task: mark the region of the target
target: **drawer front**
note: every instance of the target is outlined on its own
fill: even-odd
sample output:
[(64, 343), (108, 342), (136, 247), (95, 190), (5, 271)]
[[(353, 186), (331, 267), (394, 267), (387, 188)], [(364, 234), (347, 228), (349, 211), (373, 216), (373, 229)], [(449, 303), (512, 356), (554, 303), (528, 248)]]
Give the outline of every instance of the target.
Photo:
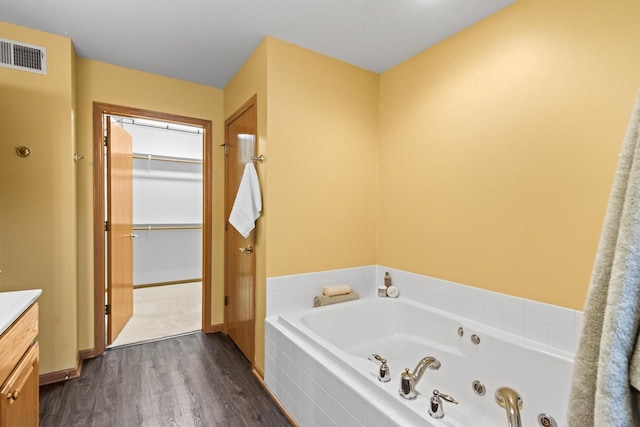
[(38, 332), (38, 304), (35, 303), (26, 310), (0, 338), (0, 385), (4, 384), (6, 380), (35, 339)]

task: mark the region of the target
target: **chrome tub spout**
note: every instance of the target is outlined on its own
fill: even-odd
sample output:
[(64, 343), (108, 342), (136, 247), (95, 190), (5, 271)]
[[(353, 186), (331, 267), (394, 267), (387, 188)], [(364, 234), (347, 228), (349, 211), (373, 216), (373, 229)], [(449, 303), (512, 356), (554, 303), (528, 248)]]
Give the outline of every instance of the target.
[(522, 427), (520, 412), (520, 409), (522, 409), (523, 403), (521, 396), (514, 390), (508, 387), (499, 387), (495, 393), (495, 399), (499, 406), (505, 409), (508, 423), (508, 427)]
[(422, 377), (427, 368), (437, 370), (441, 367), (441, 363), (434, 357), (428, 356), (420, 360), (417, 365), (413, 372), (413, 375), (415, 379), (415, 385), (417, 385)]

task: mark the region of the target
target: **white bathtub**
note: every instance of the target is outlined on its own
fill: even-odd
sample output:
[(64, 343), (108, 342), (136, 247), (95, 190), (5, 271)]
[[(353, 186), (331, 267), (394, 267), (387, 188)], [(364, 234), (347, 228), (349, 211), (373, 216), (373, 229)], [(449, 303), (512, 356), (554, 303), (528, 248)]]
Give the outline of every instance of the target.
[[(453, 315), (403, 299), (369, 298), (356, 301), (301, 311), (267, 319), (265, 382), (300, 425), (327, 425), (404, 426), (413, 425), (487, 427), (507, 426), (506, 412), (495, 403), (494, 394), (497, 388), (506, 386), (518, 391), (523, 401), (521, 416), (524, 427), (538, 427), (538, 414), (550, 414), (561, 427), (566, 425), (566, 415), (573, 361), (571, 354)], [(427, 370), (416, 388), (419, 394), (416, 400), (405, 400), (398, 395), (401, 372), (406, 368), (413, 370), (419, 360), (426, 356), (436, 357), (441, 363), (440, 370)], [(456, 398), (460, 404), (444, 403), (445, 418), (436, 421), (427, 414), (428, 400), (435, 388)], [(391, 373), (391, 383), (382, 383), (377, 380), (379, 362), (370, 361), (372, 352), (387, 358)], [(484, 384), (486, 391), (483, 396), (475, 393), (471, 384), (477, 380)], [(475, 334), (481, 339), (479, 344), (473, 344), (470, 337)], [(464, 335), (459, 337), (458, 327), (463, 327)]]

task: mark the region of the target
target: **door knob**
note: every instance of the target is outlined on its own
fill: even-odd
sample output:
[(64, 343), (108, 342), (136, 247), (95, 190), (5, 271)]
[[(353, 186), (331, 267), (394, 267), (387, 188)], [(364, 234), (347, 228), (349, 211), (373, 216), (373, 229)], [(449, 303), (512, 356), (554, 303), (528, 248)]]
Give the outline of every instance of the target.
[(247, 255), (251, 254), (254, 250), (254, 248), (250, 245), (246, 248), (239, 248), (239, 251)]
[(138, 235), (133, 233), (130, 233), (129, 237), (132, 239), (134, 239), (138, 237)]

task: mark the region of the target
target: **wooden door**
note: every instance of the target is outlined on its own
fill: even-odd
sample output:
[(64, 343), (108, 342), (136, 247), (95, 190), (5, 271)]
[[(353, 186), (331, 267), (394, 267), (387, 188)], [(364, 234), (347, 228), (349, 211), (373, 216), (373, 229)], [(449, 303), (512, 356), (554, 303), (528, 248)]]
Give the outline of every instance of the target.
[(133, 314), (133, 211), (132, 180), (132, 137), (119, 125), (107, 117), (107, 206), (109, 226), (107, 233), (107, 271), (108, 305), (109, 306), (107, 343), (111, 345)]
[(225, 331), (252, 364), (254, 359), (255, 322), (254, 303), (256, 262), (255, 245), (255, 228), (246, 239), (228, 222), (229, 217), (246, 163), (252, 161), (251, 157), (256, 155), (257, 125), (256, 98), (255, 96), (225, 122), (225, 150), (226, 154), (225, 207), (226, 230), (225, 235)]

